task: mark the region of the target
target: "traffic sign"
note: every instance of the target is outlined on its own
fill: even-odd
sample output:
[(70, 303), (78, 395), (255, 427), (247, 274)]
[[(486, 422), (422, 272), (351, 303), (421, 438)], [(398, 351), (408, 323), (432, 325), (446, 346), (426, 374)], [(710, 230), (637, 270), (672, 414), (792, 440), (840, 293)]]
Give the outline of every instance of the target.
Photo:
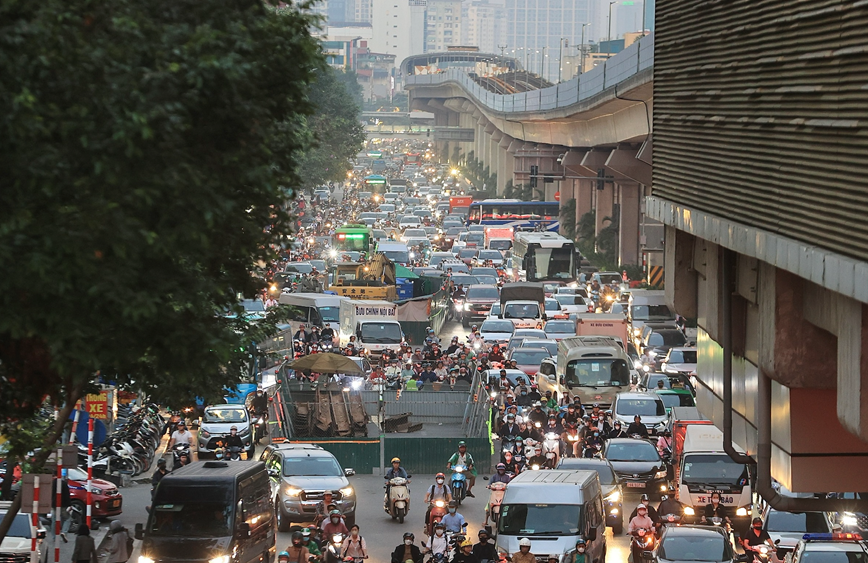
[(555, 193), (554, 196), (555, 201), (560, 201), (560, 193), (559, 191)]

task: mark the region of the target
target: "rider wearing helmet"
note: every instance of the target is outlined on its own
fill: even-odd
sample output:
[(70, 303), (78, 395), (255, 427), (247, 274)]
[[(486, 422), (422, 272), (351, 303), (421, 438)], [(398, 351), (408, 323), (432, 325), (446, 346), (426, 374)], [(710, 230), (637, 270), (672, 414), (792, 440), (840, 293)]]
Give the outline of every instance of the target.
[(531, 542), (527, 537), (525, 537), (519, 540), (519, 552), (513, 553), (512, 556), (512, 563), (535, 563), (537, 558), (530, 552)]
[(225, 442), (225, 446), (230, 449), (234, 447), (238, 448), (243, 449), (244, 445), (240, 437), (237, 433), (238, 429), (234, 424), (230, 429), (230, 434), (224, 438)]
[(307, 548), (310, 554), (314, 556), (318, 559), (321, 559), (322, 553), (317, 539), (320, 529), (314, 526), (310, 526), (302, 529), (303, 543)]
[(418, 546), (414, 545), (414, 535), (410, 532), (405, 532), (403, 536), (403, 542), (395, 548), (391, 556), (391, 563), (422, 563), (423, 559), (422, 553)]
[(345, 536), (349, 534), (349, 530), (343, 520), (342, 513), (336, 509), (329, 512), (329, 520), (322, 526), (323, 534), (327, 537), (340, 533)]
[(435, 484), (430, 486), (426, 492), (424, 499), (425, 503), (428, 507), (425, 518), (426, 526), (430, 520), (430, 514), (433, 503), (438, 500), (442, 500), (445, 504), (451, 501), (451, 490), (445, 481), (447, 479), (443, 473), (438, 473), (435, 478)]
[(478, 562), (486, 560), (493, 562), (497, 561), (499, 558), (494, 544), (489, 541), (489, 534), (487, 530), (483, 528), (478, 533), (479, 543), (473, 546), (473, 554)]
[(318, 503), (315, 510), (316, 515), (314, 521), (316, 525), (322, 524), (328, 520), (328, 515), (331, 510), (336, 507), (332, 491), (326, 489), (323, 493), (323, 500)]
[(459, 544), (459, 551), (455, 553), (452, 559), (452, 563), (480, 563), (478, 561), (472, 552), (473, 546), (471, 540), (466, 538)]
[(278, 563), (289, 563), (289, 553), (285, 551), (283, 551), (278, 554), (277, 559)]
[(506, 465), (503, 463), (498, 463), (496, 467), (496, 474), (493, 475), (490, 480), (490, 484), (501, 482), (501, 483), (508, 484), (511, 478), (506, 471)]
[(683, 504), (674, 498), (674, 486), (670, 485), (668, 489), (669, 493), (661, 496), (661, 501), (657, 508), (658, 517), (662, 517), (669, 514), (678, 515), (683, 515)]
[(291, 544), (286, 551), (289, 557), (289, 563), (307, 563), (310, 554), (307, 548), (304, 544), (303, 534), (297, 530), (291, 537)]
[[(391, 468), (385, 473), (386, 485), (386, 489), (384, 502), (386, 507), (388, 507), (389, 501), (390, 486), (389, 481), (394, 478), (401, 478), (408, 479), (409, 476), (406, 470), (402, 467), (400, 458), (394, 457), (391, 461)], [(408, 492), (409, 490), (409, 483), (408, 485)]]
[(742, 543), (746, 550), (754, 551), (758, 545), (766, 544), (774, 550), (776, 547), (772, 541), (767, 531), (763, 529), (763, 522), (760, 517), (753, 518), (751, 528), (746, 533), (742, 539)]
[(467, 525), (463, 515), (457, 512), (458, 503), (454, 500), (451, 500), (448, 505), (448, 513), (441, 518), (441, 522), (446, 528), (447, 532), (457, 533), (461, 533), (464, 527)]
[(589, 563), (589, 558), (586, 554), (587, 544), (584, 539), (581, 538), (577, 540), (575, 547), (576, 549), (573, 559), (568, 563)]

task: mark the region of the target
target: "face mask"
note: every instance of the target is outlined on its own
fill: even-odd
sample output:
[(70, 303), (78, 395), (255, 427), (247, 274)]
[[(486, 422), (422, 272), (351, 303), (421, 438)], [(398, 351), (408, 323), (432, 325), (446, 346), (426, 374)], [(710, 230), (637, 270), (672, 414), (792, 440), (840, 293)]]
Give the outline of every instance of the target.
[(338, 524), (338, 523), (340, 519), (338, 518), (332, 518), (330, 519), (333, 524)]
[(358, 530), (354, 530), (350, 533), (354, 536), (357, 536), (358, 534)]
[(758, 525), (753, 525), (753, 528), (757, 530), (761, 530), (762, 529), (762, 525), (760, 524), (756, 524)]
[(527, 392), (523, 392), (525, 391), (521, 392), (522, 397), (523, 396), (527, 395)]
[(444, 479), (438, 479), (436, 480), (438, 484), (442, 485), (444, 483)]
[(456, 511), (456, 509), (455, 508), (452, 508), (448, 509), (448, 510), (450, 514), (454, 514)]
[(404, 540), (405, 545), (410, 546), (408, 545), (412, 545), (413, 541), (409, 539), (405, 539), (407, 540)]
[(643, 517), (646, 516), (647, 512), (643, 510), (639, 511), (638, 510), (638, 515)]
[(597, 437), (599, 436), (599, 432), (594, 432), (594, 436)]
[(584, 547), (581, 547), (577, 548), (577, 550), (578, 553), (583, 553), (585, 552), (585, 548)]
[(439, 529), (435, 532), (437, 536), (442, 536), (444, 532), (442, 529)]

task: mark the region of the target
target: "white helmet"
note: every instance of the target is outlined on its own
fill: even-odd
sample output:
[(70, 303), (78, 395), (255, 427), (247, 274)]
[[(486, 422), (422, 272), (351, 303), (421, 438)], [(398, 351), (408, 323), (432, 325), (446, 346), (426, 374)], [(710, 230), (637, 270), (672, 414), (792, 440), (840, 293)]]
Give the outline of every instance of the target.
[(525, 546), (531, 547), (531, 543), (530, 539), (525, 537), (525, 538), (520, 539), (518, 543), (520, 547)]

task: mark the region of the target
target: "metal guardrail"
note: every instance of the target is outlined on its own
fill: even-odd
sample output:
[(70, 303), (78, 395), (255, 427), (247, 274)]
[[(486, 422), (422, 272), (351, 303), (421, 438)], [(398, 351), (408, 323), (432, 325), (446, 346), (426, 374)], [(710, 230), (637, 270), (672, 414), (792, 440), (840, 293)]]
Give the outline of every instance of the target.
[(435, 86), (450, 82), (456, 82), (481, 105), (493, 111), (507, 113), (522, 113), (532, 111), (545, 111), (561, 109), (591, 98), (653, 66), (654, 60), (654, 36), (650, 35), (640, 39), (629, 47), (587, 72), (551, 87), (534, 91), (508, 95), (497, 94), (485, 89), (477, 83), (464, 71), (452, 68), (442, 73), (425, 75), (414, 75), (406, 77), (404, 86)]

